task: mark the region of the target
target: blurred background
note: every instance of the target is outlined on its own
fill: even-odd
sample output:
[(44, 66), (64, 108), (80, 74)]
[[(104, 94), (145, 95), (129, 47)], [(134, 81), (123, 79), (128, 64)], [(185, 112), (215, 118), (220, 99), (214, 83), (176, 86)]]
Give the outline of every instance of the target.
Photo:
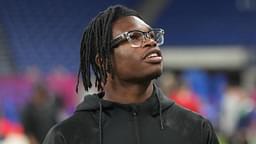
[(151, 0), (96, 0), (92, 1), (78, 0), (74, 1), (64, 0), (46, 0), (42, 1), (22, 0), (0, 0), (0, 144), (38, 144), (52, 125), (64, 119), (71, 114), (84, 95), (95, 91), (85, 92), (80, 84), (78, 95), (75, 91), (79, 61), (79, 53), (81, 36), (86, 25), (98, 12), (113, 4), (123, 4), (140, 12), (152, 27), (162, 27), (165, 31), (165, 44), (162, 48), (164, 56), (164, 73), (157, 81), (167, 96), (185, 107), (201, 114), (212, 122), (222, 144), (256, 144), (256, 0)]

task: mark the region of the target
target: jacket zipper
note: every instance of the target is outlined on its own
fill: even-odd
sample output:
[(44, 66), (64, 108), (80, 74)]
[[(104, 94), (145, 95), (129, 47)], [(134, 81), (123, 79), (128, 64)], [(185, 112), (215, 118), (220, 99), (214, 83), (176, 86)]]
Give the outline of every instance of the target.
[(133, 119), (135, 131), (136, 143), (136, 144), (140, 144), (140, 140), (138, 126), (137, 116), (137, 112), (135, 111), (131, 114), (133, 115)]

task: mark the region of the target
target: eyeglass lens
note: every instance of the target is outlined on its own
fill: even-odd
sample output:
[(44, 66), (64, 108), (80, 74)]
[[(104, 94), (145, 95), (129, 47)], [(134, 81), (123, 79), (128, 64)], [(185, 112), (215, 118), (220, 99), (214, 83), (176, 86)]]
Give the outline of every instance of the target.
[(157, 30), (153, 30), (149, 32), (144, 34), (143, 32), (137, 31), (132, 32), (128, 34), (128, 39), (132, 45), (132, 46), (137, 47), (141, 46), (141, 45), (145, 40), (147, 38), (152, 39), (156, 41), (158, 45), (162, 45), (163, 43), (163, 33), (161, 31)]

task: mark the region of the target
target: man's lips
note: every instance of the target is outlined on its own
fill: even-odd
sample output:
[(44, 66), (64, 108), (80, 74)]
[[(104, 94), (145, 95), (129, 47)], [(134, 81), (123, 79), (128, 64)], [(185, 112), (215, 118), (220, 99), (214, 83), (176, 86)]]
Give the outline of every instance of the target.
[(153, 64), (157, 63), (161, 63), (162, 59), (161, 51), (158, 49), (152, 49), (150, 50), (146, 53), (144, 57), (144, 61), (146, 61), (148, 63), (155, 63)]
[[(148, 50), (145, 54), (143, 58), (144, 59), (145, 59), (149, 57), (157, 56), (162, 57), (162, 55), (160, 49), (155, 48), (151, 48), (153, 49)], [(153, 54), (153, 55), (152, 56), (152, 54)]]
[(157, 64), (162, 62), (162, 57), (158, 56), (156, 57), (146, 58), (144, 61), (148, 63)]

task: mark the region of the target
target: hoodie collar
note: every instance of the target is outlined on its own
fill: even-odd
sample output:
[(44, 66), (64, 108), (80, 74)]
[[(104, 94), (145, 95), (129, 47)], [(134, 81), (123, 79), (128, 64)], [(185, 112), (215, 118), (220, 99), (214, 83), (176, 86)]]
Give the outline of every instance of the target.
[[(99, 104), (100, 102), (103, 110), (106, 109), (115, 107), (119, 107), (128, 110), (126, 111), (131, 111), (135, 109), (141, 110), (144, 111), (149, 111), (153, 117), (159, 114), (160, 113), (159, 108), (159, 103), (161, 106), (161, 110), (163, 111), (165, 110), (174, 104), (174, 102), (173, 102), (165, 96), (161, 90), (155, 85), (154, 86), (154, 90), (152, 94), (145, 102), (138, 104), (121, 104), (104, 100), (101, 98), (104, 96), (104, 92), (90, 95), (85, 96), (83, 102), (78, 105), (76, 111), (76, 112), (81, 111), (89, 111), (98, 110), (100, 109), (100, 105)], [(158, 100), (159, 102), (156, 101)]]

